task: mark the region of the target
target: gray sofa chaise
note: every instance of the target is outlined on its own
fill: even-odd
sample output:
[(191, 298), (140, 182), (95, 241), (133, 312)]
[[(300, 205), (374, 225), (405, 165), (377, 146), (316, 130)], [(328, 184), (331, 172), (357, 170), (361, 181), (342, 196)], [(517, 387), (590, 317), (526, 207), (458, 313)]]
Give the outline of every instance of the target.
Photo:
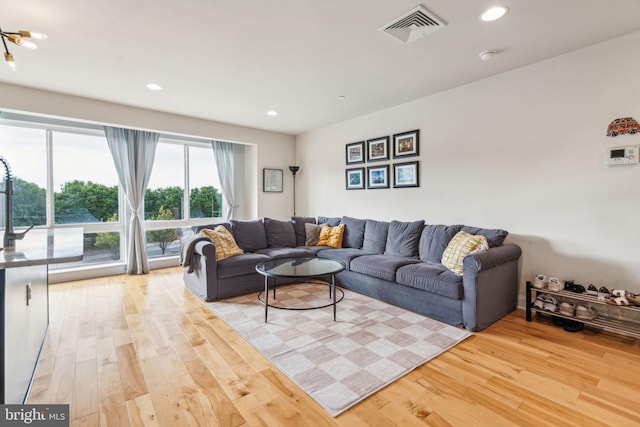
[[(220, 224), (194, 228), (195, 236), (183, 240), (183, 263), (185, 284), (193, 293), (206, 301), (214, 301), (264, 289), (264, 279), (254, 268), (260, 261), (289, 257), (322, 257), (341, 261), (348, 267), (336, 276), (337, 284), (343, 287), (407, 309), (446, 323), (473, 331), (481, 331), (516, 308), (518, 289), (518, 261), (522, 251), (517, 245), (503, 242), (509, 233), (498, 229), (484, 229), (460, 225), (425, 225), (424, 221), (402, 222), (352, 218), (346, 217), (295, 217), (288, 221), (267, 218), (249, 221), (232, 221), (223, 225), (229, 230), (244, 253), (217, 261), (214, 243), (197, 235), (201, 228), (212, 228)], [(464, 272), (460, 276), (446, 268), (441, 262), (442, 256), (450, 242), (459, 231), (486, 237), (489, 248), (466, 256), (463, 261)], [(306, 245), (305, 224), (345, 225), (342, 248)]]

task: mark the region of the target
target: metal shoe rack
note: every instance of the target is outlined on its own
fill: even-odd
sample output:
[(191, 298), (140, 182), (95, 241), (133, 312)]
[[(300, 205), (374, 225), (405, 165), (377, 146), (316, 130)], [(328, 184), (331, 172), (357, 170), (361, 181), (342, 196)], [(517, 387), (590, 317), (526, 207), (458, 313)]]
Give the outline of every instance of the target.
[(604, 310), (598, 311), (598, 315), (595, 319), (589, 320), (585, 320), (570, 316), (566, 316), (556, 312), (539, 309), (533, 306), (533, 302), (539, 294), (546, 294), (575, 301), (582, 301), (592, 306), (602, 305), (607, 307), (610, 310), (630, 310), (640, 316), (640, 307), (632, 306), (622, 306), (612, 305), (600, 300), (595, 296), (562, 290), (557, 292), (551, 291), (548, 289), (539, 289), (532, 286), (532, 282), (526, 281), (526, 321), (532, 321), (532, 313), (538, 313), (547, 316), (554, 316), (579, 322), (604, 330), (636, 338), (640, 338), (640, 323), (612, 318), (601, 314)]

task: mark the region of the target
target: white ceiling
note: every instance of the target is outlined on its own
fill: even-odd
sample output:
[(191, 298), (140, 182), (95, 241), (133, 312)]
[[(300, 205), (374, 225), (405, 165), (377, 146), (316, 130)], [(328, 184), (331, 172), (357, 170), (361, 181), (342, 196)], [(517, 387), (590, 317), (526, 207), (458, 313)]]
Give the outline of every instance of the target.
[[(622, 35), (640, 30), (640, 0), (496, 0), (396, 0), (57, 0), (0, 0), (0, 27), (6, 31), (28, 30), (42, 32), (50, 36), (35, 51), (9, 45), (19, 69), (14, 72), (0, 63), (0, 81), (179, 114), (293, 134), (352, 118), (465, 84)], [(377, 29), (415, 8), (421, 3), (449, 25), (407, 46)], [(505, 4), (511, 10), (502, 20), (484, 23), (478, 18), (488, 5)], [(491, 48), (500, 52), (492, 61), (480, 61), (477, 54)], [(153, 81), (165, 89), (155, 93), (144, 86)], [(265, 115), (270, 108), (280, 112), (275, 118)]]

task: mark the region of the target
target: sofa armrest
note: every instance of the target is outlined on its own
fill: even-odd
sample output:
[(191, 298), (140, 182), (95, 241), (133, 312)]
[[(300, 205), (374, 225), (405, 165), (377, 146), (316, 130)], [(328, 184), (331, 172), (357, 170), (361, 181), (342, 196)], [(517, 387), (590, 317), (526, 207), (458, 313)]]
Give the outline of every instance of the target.
[(212, 301), (217, 299), (218, 287), (216, 254), (215, 245), (210, 241), (201, 240), (194, 243), (191, 252), (191, 259), (188, 266), (183, 269), (183, 275), (186, 286), (197, 296), (207, 301)]
[(517, 306), (518, 286), (518, 261), (522, 252), (520, 247), (514, 244), (505, 244), (485, 251), (469, 255), (463, 259), (464, 272), (463, 277), (464, 296), (463, 301), (463, 318), (466, 328), (473, 331), (482, 330), (500, 318), (514, 310)]

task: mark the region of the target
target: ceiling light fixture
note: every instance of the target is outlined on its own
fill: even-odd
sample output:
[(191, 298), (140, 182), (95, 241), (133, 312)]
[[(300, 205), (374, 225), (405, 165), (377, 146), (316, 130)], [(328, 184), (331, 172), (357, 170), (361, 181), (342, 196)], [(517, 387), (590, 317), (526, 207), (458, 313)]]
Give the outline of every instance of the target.
[(494, 57), (497, 53), (497, 51), (495, 50), (485, 50), (479, 54), (479, 56), (482, 61), (488, 61), (494, 58)]
[(273, 110), (271, 110), (267, 112), (267, 115), (272, 116), (277, 116), (278, 114), (278, 112)]
[(480, 16), (482, 20), (487, 22), (496, 20), (502, 17), (508, 12), (508, 8), (505, 6), (496, 6), (488, 9)]
[(0, 35), (5, 51), (4, 56), (7, 63), (10, 68), (15, 71), (16, 69), (16, 65), (13, 56), (9, 51), (7, 44), (8, 41), (18, 46), (22, 46), (31, 49), (36, 49), (37, 45), (31, 41), (23, 39), (28, 38), (43, 40), (47, 38), (45, 34), (21, 30), (17, 32), (6, 32), (0, 29)]
[(146, 85), (147, 88), (154, 91), (158, 91), (162, 90), (162, 87), (159, 85), (154, 83), (150, 83)]

